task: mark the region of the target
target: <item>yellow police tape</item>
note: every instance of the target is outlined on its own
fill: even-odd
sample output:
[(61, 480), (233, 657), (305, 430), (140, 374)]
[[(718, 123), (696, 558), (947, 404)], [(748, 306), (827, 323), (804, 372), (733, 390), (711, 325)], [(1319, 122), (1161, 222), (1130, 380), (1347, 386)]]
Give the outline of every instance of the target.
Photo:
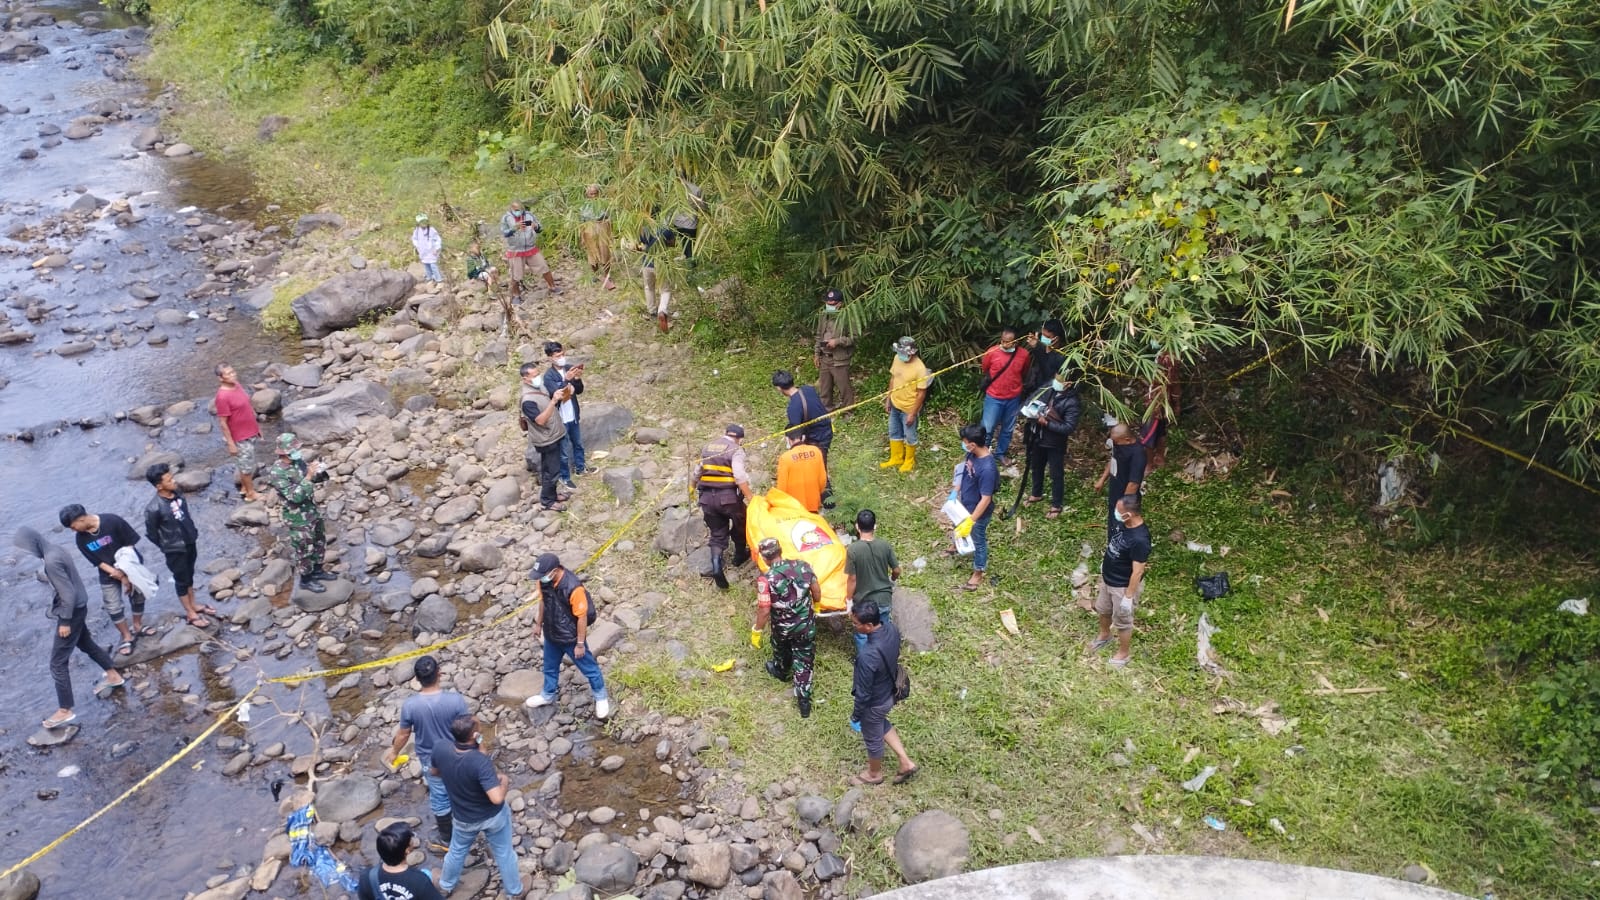
[(233, 715), (240, 704), (247, 703), (261, 688), (257, 685), (219, 715), (215, 721), (174, 755), (103, 807), (63, 834), (28, 857), (0, 873), (1, 881), (43, 857), (146, 786), (198, 747)]

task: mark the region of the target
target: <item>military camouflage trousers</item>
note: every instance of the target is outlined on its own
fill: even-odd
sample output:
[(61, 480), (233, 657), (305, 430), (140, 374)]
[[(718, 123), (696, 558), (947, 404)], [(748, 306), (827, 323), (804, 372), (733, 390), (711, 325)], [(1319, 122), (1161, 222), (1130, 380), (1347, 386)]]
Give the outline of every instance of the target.
[(816, 629), (814, 621), (793, 629), (784, 629), (774, 626), (771, 637), (775, 666), (780, 677), (791, 677), (796, 696), (808, 699), (812, 696), (812, 676), (814, 664)]
[(301, 523), (288, 522), (288, 542), (291, 561), (297, 571), (303, 576), (309, 575), (323, 566), (326, 546), (325, 523), (319, 514)]

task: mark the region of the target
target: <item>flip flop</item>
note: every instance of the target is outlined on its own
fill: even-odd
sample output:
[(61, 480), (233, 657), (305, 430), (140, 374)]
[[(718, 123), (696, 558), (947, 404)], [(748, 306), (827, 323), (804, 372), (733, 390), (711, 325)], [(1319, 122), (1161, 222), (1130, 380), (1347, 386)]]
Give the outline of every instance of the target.
[(219, 611), (214, 607), (207, 605), (197, 605), (196, 608), (197, 612), (213, 616), (219, 615)]
[(920, 770), (920, 766), (915, 766), (909, 770), (897, 773), (892, 779), (892, 783), (898, 785), (907, 783), (914, 779)]
[(882, 785), (884, 779), (880, 777), (878, 780), (874, 781), (858, 774), (850, 777), (849, 783), (854, 786)]
[(1130, 661), (1131, 657), (1121, 659), (1114, 657), (1108, 659), (1108, 663), (1112, 668), (1121, 669), (1126, 667)]
[(132, 640), (125, 640), (118, 643), (114, 649), (115, 655), (126, 657), (131, 655), (135, 642)]
[(1030, 505), (1042, 502), (1044, 498), (1041, 496), (1029, 496), (1023, 501)]
[(1086, 648), (1086, 652), (1091, 653), (1097, 653), (1112, 645), (1115, 640), (1114, 636), (1102, 639), (1096, 639), (1090, 642)]
[(76, 720), (77, 717), (75, 712), (71, 712), (64, 718), (49, 717), (40, 722), (44, 728), (48, 730), (53, 730), (58, 729)]
[(104, 681), (97, 683), (93, 691), (97, 695), (106, 694), (113, 691), (127, 687), (127, 681), (125, 677), (124, 680), (114, 684)]
[(1058, 518), (1061, 514), (1062, 510), (1058, 507), (1052, 507), (1046, 514), (1045, 518), (1053, 520)]
[(152, 625), (146, 624), (133, 631), (133, 634), (141, 637), (146, 636), (156, 636), (160, 631)]
[(203, 615), (197, 615), (186, 618), (187, 624), (199, 628), (208, 628), (212, 623)]

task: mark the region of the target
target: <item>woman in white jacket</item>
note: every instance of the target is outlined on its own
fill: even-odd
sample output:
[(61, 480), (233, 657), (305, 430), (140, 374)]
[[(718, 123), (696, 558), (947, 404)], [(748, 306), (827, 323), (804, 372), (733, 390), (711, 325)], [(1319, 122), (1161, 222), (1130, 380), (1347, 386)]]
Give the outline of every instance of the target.
[(427, 279), (436, 283), (442, 283), (443, 279), (438, 263), (439, 255), (442, 249), (442, 238), (439, 232), (432, 227), (426, 214), (418, 214), (415, 218), (416, 225), (411, 236), (411, 241), (425, 270)]

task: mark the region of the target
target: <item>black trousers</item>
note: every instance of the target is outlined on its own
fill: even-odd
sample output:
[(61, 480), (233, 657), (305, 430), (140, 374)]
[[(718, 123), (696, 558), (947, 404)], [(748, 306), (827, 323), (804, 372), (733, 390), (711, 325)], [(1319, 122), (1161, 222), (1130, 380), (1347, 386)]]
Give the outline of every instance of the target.
[(745, 544), (746, 510), (737, 490), (719, 490), (712, 493), (702, 493), (699, 501), (703, 517), (710, 533), (708, 545), (713, 557), (719, 557), (728, 547), (731, 534), (740, 546)]
[(561, 456), (563, 441), (558, 441), (548, 446), (536, 448), (539, 459), (540, 491), (540, 502), (542, 506), (549, 507), (557, 502), (557, 487), (559, 483)]
[(1043, 480), (1047, 466), (1052, 481), (1051, 492), (1051, 508), (1058, 508), (1062, 507), (1064, 486), (1063, 482), (1066, 447), (1043, 447), (1034, 441), (1029, 450), (1028, 465), (1031, 472), (1031, 496), (1043, 496)]
[(172, 575), (177, 595), (181, 597), (188, 593), (192, 589), (194, 581), (194, 573), (197, 560), (196, 544), (186, 544), (184, 551), (167, 553), (165, 555), (167, 565)]
[(115, 669), (115, 664), (108, 652), (94, 641), (86, 626), (87, 606), (80, 606), (75, 609), (71, 619), (57, 622), (69, 626), (68, 637), (61, 637), (58, 630), (54, 639), (50, 662), (50, 669), (53, 679), (59, 707), (63, 709), (72, 709), (74, 705), (74, 696), (70, 677), (69, 662), (73, 649), (78, 649), (89, 655), (92, 660), (104, 670)]

